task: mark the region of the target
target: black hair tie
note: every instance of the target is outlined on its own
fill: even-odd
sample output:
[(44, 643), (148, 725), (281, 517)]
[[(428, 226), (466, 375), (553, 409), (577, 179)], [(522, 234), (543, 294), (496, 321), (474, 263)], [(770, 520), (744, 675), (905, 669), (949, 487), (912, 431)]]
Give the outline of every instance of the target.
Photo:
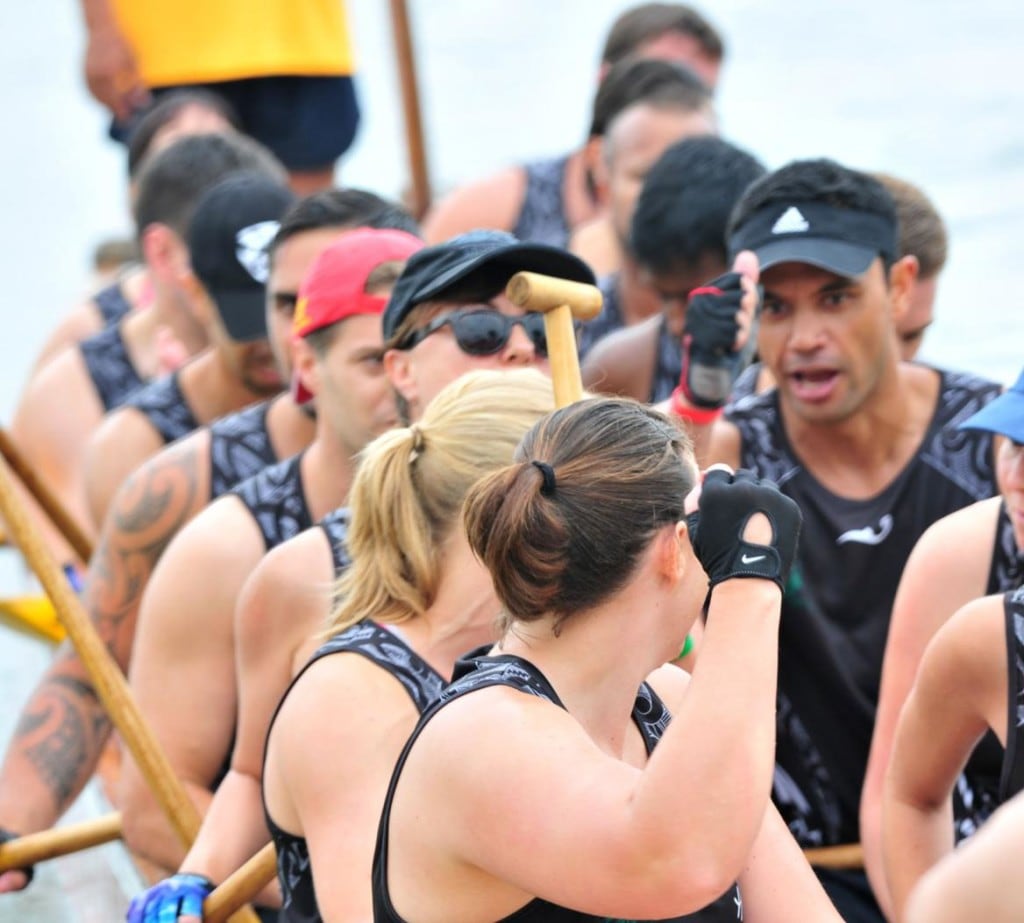
[(530, 463), (541, 472), (543, 480), (540, 493), (546, 496), (550, 496), (554, 493), (556, 485), (555, 474), (553, 468), (545, 462), (534, 460)]

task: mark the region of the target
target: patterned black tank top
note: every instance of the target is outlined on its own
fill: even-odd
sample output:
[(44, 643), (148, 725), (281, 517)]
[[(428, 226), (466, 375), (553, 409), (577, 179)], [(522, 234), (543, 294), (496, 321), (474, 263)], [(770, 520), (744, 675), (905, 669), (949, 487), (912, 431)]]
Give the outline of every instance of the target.
[[(424, 713), (398, 761), (390, 783), (379, 827), (372, 872), (374, 923), (406, 923), (392, 906), (387, 880), (390, 811), (396, 786), (411, 748), (427, 723), (444, 705), (478, 689), (501, 685), (544, 699), (559, 707), (564, 708), (555, 690), (541, 672), (529, 662), (513, 655), (483, 656), (465, 658), (457, 664), (452, 683), (445, 688), (437, 702)], [(644, 682), (638, 691), (633, 711), (633, 719), (640, 732), (649, 756), (671, 721), (670, 713), (650, 686)], [(574, 911), (536, 898), (498, 923), (629, 923)], [(743, 920), (742, 900), (738, 886), (734, 886), (718, 900), (693, 914), (677, 917), (662, 923), (723, 923)]]
[(571, 235), (564, 207), (563, 189), (568, 155), (556, 158), (522, 165), (526, 175), (526, 189), (521, 209), (511, 233), (522, 241), (539, 242), (565, 248)]
[(229, 492), (238, 497), (256, 522), (268, 551), (312, 526), (313, 522), (307, 505), (302, 482), (301, 463), (304, 452), (264, 469), (233, 487)]
[(336, 577), (349, 567), (351, 561), (347, 545), (347, 535), (351, 519), (350, 508), (342, 507), (327, 514), (318, 524), (323, 531), (330, 546), (334, 571)]
[[(294, 685), (314, 662), (326, 656), (341, 652), (353, 652), (366, 657), (399, 680), (421, 714), (439, 695), (444, 685), (444, 679), (414, 652), (397, 634), (368, 620), (351, 626), (329, 640), (314, 653), (286, 690), (268, 727), (268, 737), (281, 706)], [(315, 897), (310, 859), (306, 839), (283, 830), (275, 823), (264, 801), (265, 819), (276, 847), (278, 875), (282, 893), (281, 923), (319, 923), (321, 917)]]
[(77, 344), (90, 378), (106, 413), (124, 404), (127, 398), (146, 384), (134, 366), (126, 349), (119, 325), (113, 324)]
[(1000, 780), (1000, 804), (1024, 790), (1024, 587), (1019, 587), (1003, 595), (1008, 679), (1007, 726), (1007, 747)]
[(216, 499), (241, 482), (279, 461), (267, 429), (267, 415), (272, 401), (266, 401), (220, 419), (210, 424), (211, 500)]
[(166, 443), (170, 443), (195, 430), (199, 425), (181, 390), (178, 373), (175, 372), (149, 383), (137, 391), (124, 401), (123, 406), (132, 407), (142, 412)]
[(105, 327), (115, 325), (132, 310), (132, 306), (125, 296), (120, 281), (117, 281), (97, 292), (92, 299), (99, 312)]
[(742, 435), (740, 465), (774, 481), (802, 508), (803, 522), (798, 555), (784, 593), (780, 637), (775, 802), (803, 847), (857, 842), (859, 802), (874, 721), (880, 672), (893, 598), (906, 561), (918, 538), (933, 521), (996, 493), (991, 434), (959, 431), (956, 426), (1000, 393), (1000, 385), (968, 375), (936, 370), (940, 376), (939, 393), (931, 422), (917, 450), (902, 471), (876, 496), (860, 501), (834, 495), (808, 471), (787, 439), (775, 390), (741, 400), (725, 411)]

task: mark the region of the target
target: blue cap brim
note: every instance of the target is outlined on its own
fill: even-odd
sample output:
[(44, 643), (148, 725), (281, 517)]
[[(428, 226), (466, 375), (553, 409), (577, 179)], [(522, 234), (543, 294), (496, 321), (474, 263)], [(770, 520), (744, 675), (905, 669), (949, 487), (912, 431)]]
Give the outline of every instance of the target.
[(959, 430), (982, 430), (1006, 436), (1017, 443), (1024, 444), (1024, 392), (1014, 389), (1005, 392), (959, 425)]

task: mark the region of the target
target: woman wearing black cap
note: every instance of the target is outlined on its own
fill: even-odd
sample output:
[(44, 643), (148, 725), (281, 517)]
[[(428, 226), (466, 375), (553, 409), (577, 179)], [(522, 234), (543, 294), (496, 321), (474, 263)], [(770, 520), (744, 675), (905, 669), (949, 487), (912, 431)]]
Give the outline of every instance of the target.
[[(748, 474), (714, 470), (704, 480), (697, 521), (695, 512), (697, 473), (688, 439), (668, 418), (631, 402), (590, 399), (541, 419), (516, 450), (515, 463), (481, 480), (468, 495), (464, 514), (471, 547), (489, 569), (503, 609), (503, 635), (489, 655), (473, 658), (421, 720), (395, 770), (381, 822), (374, 865), (374, 919), (379, 923), (663, 919), (738, 920), (776, 921), (839, 920), (776, 811), (768, 806), (774, 754), (774, 700), (780, 588), (793, 558), (800, 516), (794, 504)], [(707, 595), (712, 585), (704, 646), (693, 680), (665, 663), (677, 654)]]

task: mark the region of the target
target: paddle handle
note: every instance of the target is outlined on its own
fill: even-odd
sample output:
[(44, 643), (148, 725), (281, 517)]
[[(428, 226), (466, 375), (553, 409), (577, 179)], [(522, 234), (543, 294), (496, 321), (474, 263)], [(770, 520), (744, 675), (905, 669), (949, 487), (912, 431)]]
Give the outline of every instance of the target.
[(804, 849), (804, 856), (811, 865), (823, 868), (836, 869), (862, 869), (864, 865), (863, 849), (860, 843), (852, 843), (832, 846)]
[(416, 219), (421, 219), (429, 208), (431, 200), (431, 193), (421, 114), (421, 109), (410, 22), (405, 0), (390, 0), (391, 19), (395, 52), (398, 68), (411, 180), (411, 210)]
[(67, 510), (58, 496), (53, 493), (23, 456), (7, 431), (0, 426), (0, 453), (21, 482), (60, 532), (82, 562), (86, 563), (90, 560), (93, 550), (92, 541), (75, 518)]
[(23, 836), (0, 844), (0, 872), (26, 867), (42, 861), (66, 855), (119, 839), (122, 834), (121, 813), (113, 812), (103, 816), (79, 823)]
[(276, 851), (273, 843), (267, 843), (263, 848), (241, 866), (213, 891), (206, 898), (203, 905), (203, 923), (224, 923), (235, 910), (253, 899), (276, 875)]
[(582, 399), (583, 390), (573, 318), (591, 319), (601, 310), (602, 295), (596, 286), (525, 271), (514, 274), (506, 286), (506, 295), (513, 303), (527, 311), (543, 313), (548, 354), (556, 406), (560, 408)]

